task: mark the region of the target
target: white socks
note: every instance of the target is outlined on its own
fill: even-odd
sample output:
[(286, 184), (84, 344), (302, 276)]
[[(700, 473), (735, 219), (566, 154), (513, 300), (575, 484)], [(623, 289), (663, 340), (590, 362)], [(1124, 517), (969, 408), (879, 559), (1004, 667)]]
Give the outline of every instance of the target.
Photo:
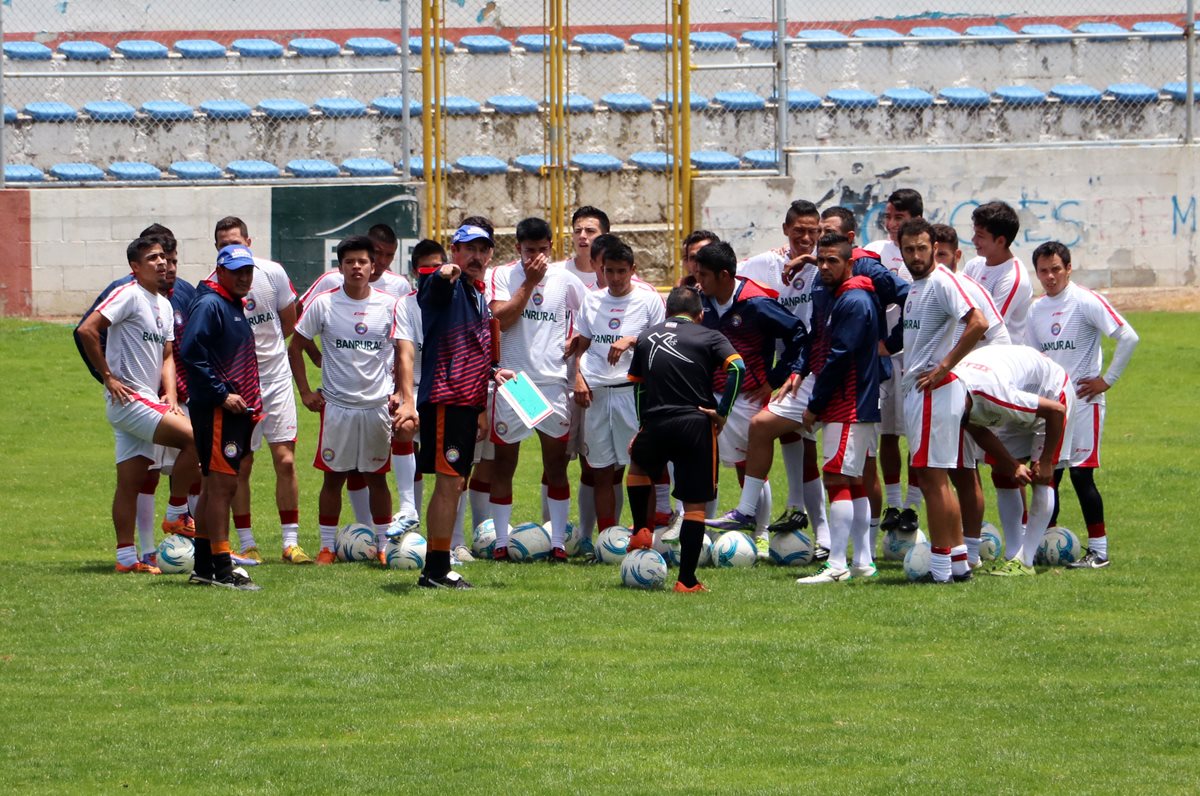
[(580, 529), (585, 537), (590, 539), (597, 527), (597, 516), (594, 498), (594, 486), (580, 482), (578, 490), (579, 515)]
[(420, 517), (420, 508), (416, 500), (414, 479), (416, 472), (416, 464), (415, 453), (392, 454), (391, 458), (392, 468), (398, 496), (398, 511), (401, 515), (416, 517)]
[(465, 529), (464, 527), (467, 503), (467, 498), (466, 494), (460, 494), (457, 506), (457, 510), (454, 527), (452, 532), (451, 549), (461, 546), (471, 547), (465, 540)]
[(354, 517), (356, 523), (368, 526), (373, 525), (373, 518), (370, 510), (369, 489), (364, 486), (363, 488), (356, 490), (347, 489), (347, 493)]
[(827, 549), (831, 549), (831, 543), (829, 525), (826, 515), (825, 494), (822, 483), (819, 477), (815, 477), (804, 483), (804, 504), (815, 538), (816, 544)]
[(1044, 536), (1053, 510), (1053, 486), (1032, 484), (1031, 489), (1031, 502), (1028, 523), (1026, 527), (1024, 541), (1021, 552), (1022, 562), (1027, 566), (1032, 566), (1034, 558)]
[(831, 542), (828, 563), (833, 569), (842, 570), (847, 568), (846, 552), (854, 520), (854, 507), (847, 488), (845, 492), (846, 497), (831, 496), (828, 512), (829, 533)]
[(745, 476), (737, 509), (741, 513), (748, 516), (757, 516), (762, 500), (762, 495), (764, 487), (767, 482), (763, 479)]
[(1024, 537), (1024, 508), (1020, 489), (995, 489), (997, 510), (1003, 531), (1007, 555), (1009, 559), (1017, 558), (1020, 554)]
[(780, 448), (787, 478), (788, 491), (787, 504), (789, 508), (801, 508), (804, 504), (804, 443), (802, 439), (795, 442), (782, 444)]
[(851, 540), (853, 544), (853, 561), (855, 567), (865, 567), (873, 563), (873, 539), (871, 533), (870, 505), (867, 496), (853, 498), (851, 502), (853, 507), (853, 521), (851, 529)]

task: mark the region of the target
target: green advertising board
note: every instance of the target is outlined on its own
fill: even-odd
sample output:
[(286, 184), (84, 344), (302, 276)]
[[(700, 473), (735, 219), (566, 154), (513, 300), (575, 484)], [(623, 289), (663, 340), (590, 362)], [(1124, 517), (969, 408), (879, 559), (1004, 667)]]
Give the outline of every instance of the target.
[(409, 249), (420, 239), (419, 208), (415, 185), (370, 185), (300, 186), (276, 187), (272, 189), (272, 258), (284, 265), (296, 289), (302, 293), (322, 272), (336, 267), (336, 247), (339, 241), (351, 235), (366, 234), (370, 227), (382, 223), (391, 226), (401, 242), (392, 269), (400, 273), (407, 273)]

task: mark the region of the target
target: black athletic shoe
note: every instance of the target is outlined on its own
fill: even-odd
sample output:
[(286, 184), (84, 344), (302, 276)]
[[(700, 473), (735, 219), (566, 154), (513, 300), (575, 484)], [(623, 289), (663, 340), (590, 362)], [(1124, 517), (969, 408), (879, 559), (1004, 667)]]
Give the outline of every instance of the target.
[(442, 577), (430, 577), (422, 574), (417, 583), (418, 587), (432, 589), (472, 589), (471, 584), (462, 577), (459, 573), (451, 571), (446, 575)]
[(229, 577), (225, 579), (214, 579), (211, 584), (216, 587), (220, 587), (234, 590), (251, 591), (256, 591), (261, 590), (261, 587), (253, 582), (246, 572), (242, 568), (238, 567), (233, 569)]
[(814, 563), (824, 562), (828, 560), (830, 552), (828, 548), (821, 546), (817, 546), (814, 550), (812, 561)]
[(964, 574), (952, 574), (951, 580), (956, 583), (972, 582), (974, 578), (973, 573), (969, 568)]
[(1089, 549), (1081, 559), (1066, 566), (1071, 569), (1097, 569), (1109, 566), (1109, 559), (1096, 552)]
[(905, 508), (899, 514), (897, 526), (897, 530), (904, 533), (915, 533), (919, 528), (919, 518), (916, 511), (911, 508)]
[(208, 576), (203, 576), (194, 571), (189, 576), (187, 583), (191, 585), (208, 586), (212, 585), (213, 581), (213, 578)]
[(789, 507), (781, 514), (779, 518), (767, 527), (768, 532), (773, 533), (779, 533), (803, 530), (808, 527), (809, 521), (807, 515), (803, 509)]
[(894, 507), (887, 507), (883, 513), (880, 524), (880, 530), (886, 533), (895, 531), (899, 525), (900, 515), (900, 511)]
[(564, 548), (556, 547), (551, 550), (551, 551), (547, 558), (548, 562), (552, 564), (562, 564), (568, 562), (568, 556)]

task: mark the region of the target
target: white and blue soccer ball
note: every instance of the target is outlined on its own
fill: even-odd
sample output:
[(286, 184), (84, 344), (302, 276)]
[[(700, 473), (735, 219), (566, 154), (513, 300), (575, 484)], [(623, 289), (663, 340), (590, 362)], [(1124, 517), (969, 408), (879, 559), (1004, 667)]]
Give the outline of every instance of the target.
[(188, 574), (194, 570), (194, 543), (190, 538), (176, 534), (165, 536), (158, 546), (156, 552), (158, 568), (165, 574)]
[(769, 543), (769, 557), (772, 563), (780, 566), (795, 567), (807, 565), (812, 561), (814, 550), (812, 539), (800, 530), (794, 530), (772, 534)]
[(508, 550), (510, 560), (516, 562), (528, 562), (544, 560), (548, 557), (551, 549), (551, 539), (550, 534), (542, 525), (531, 522), (519, 525), (513, 529), (509, 537)]
[(1000, 560), (1004, 554), (1004, 540), (1002, 535), (996, 527), (990, 522), (984, 522), (981, 529), (979, 556), (981, 560), (986, 561)]
[(758, 558), (756, 545), (749, 535), (740, 531), (729, 531), (722, 534), (712, 546), (712, 556), (715, 567), (740, 568), (755, 566)]
[(627, 554), (622, 561), (620, 567), (620, 574), (622, 582), (626, 587), (645, 589), (656, 589), (662, 587), (667, 577), (667, 564), (662, 555), (653, 550), (640, 549)]
[[(568, 556), (575, 556), (582, 555), (581, 542), (582, 544), (582, 532), (578, 530), (573, 522), (568, 521), (564, 534), (563, 547)], [(542, 526), (546, 532), (552, 536), (552, 522), (546, 522)]]
[(1064, 566), (1081, 559), (1083, 552), (1081, 541), (1075, 533), (1064, 527), (1054, 526), (1048, 528), (1035, 554), (1035, 563), (1050, 566)]
[(673, 529), (669, 526), (663, 526), (656, 529), (653, 534), (652, 549), (660, 554), (669, 566), (678, 566), (680, 562), (680, 536), (678, 527)]
[(927, 541), (923, 532), (919, 529), (914, 532), (887, 531), (884, 535), (882, 543), (883, 560), (903, 561), (909, 550), (916, 544), (923, 543)]
[(909, 581), (917, 581), (929, 574), (930, 568), (932, 551), (929, 543), (922, 541), (911, 546), (905, 554), (903, 566), (905, 574)]
[(387, 567), (391, 569), (408, 570), (419, 570), (424, 568), (427, 546), (426, 539), (416, 531), (410, 531), (397, 538), (389, 540), (385, 547), (385, 559)]
[[(489, 518), (478, 524), (473, 531), (471, 546), (472, 554), (478, 558), (491, 559), (493, 554), (496, 542), (496, 534), (493, 520)], [(511, 534), (512, 528), (510, 524), (509, 533)]]
[(701, 539), (701, 548), (698, 565), (705, 567), (714, 565), (713, 552), (713, 543), (710, 537), (706, 534), (702, 534)]
[(377, 557), (378, 553), (377, 539), (374, 529), (362, 524), (353, 523), (344, 527), (335, 538), (335, 552), (339, 560), (346, 562), (366, 561)]
[(619, 564), (626, 555), (629, 541), (632, 533), (629, 528), (617, 525), (604, 529), (599, 535), (594, 546), (594, 551), (597, 561), (608, 564)]

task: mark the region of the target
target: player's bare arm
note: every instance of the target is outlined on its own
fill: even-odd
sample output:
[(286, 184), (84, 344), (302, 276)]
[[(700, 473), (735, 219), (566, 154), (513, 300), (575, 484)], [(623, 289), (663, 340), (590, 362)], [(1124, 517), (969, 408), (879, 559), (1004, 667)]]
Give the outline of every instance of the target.
[(1085, 400), (1099, 395), (1109, 390), (1112, 386), (1100, 376), (1081, 379), (1076, 383), (1076, 396), (1081, 399)]
[(704, 407), (698, 407), (699, 411), (708, 417), (712, 422), (719, 434), (725, 425), (727, 418), (721, 414), (715, 409)]
[(1062, 403), (1039, 397), (1036, 416), (1045, 421), (1045, 439), (1040, 459), (1033, 463), (1033, 483), (1048, 485), (1053, 481), (1055, 467), (1065, 428), (1066, 408)]
[(612, 343), (607, 356), (607, 360), (610, 365), (616, 365), (622, 355), (636, 344), (637, 340), (637, 336), (625, 336)]
[(973, 350), (986, 332), (988, 327), (987, 320), (980, 310), (973, 308), (960, 319), (967, 325), (960, 339), (941, 362), (935, 367), (918, 376), (915, 385), (918, 390), (929, 391), (940, 385), (949, 373), (967, 353)]
[(298, 309), (298, 302), (293, 302), (282, 310), (278, 314), (281, 325), (282, 335), (285, 340), (293, 334), (299, 314)]
[(320, 393), (311, 390), (307, 376), (306, 367), (304, 361), (305, 343), (313, 344), (313, 341), (296, 332), (288, 346), (288, 362), (302, 402), (306, 408), (313, 412), (319, 412), (324, 405), (324, 400)]
[(784, 269), (783, 282), (791, 282), (795, 277), (805, 266), (816, 263), (816, 257), (811, 253), (805, 253), (795, 257), (788, 262)]
[(182, 414), (178, 404), (176, 373), (173, 353), (174, 349), (174, 343), (167, 341), (164, 347), (164, 359), (161, 371), (161, 383), (162, 389), (160, 397), (170, 408), (171, 413)]
[(100, 334), (112, 325), (100, 312), (93, 312), (78, 326), (78, 332), (89, 360), (95, 370), (102, 375), (103, 383), (115, 402), (121, 405), (127, 404), (132, 398), (134, 391), (114, 376), (110, 370), (100, 344)]
[(235, 414), (243, 414), (247, 412), (247, 405), (240, 395), (233, 393), (228, 393), (225, 398), (222, 405), (225, 410)]
[(508, 301), (492, 301), (489, 306), (493, 315), (498, 321), (502, 331), (507, 331), (519, 320), (521, 313), (527, 305), (536, 287), (545, 276), (548, 265), (548, 258), (543, 254), (539, 253), (525, 267), (525, 279)]
[(397, 340), (394, 361), (395, 372), (394, 377), (397, 389), (389, 401), (389, 407), (392, 413), (394, 429), (412, 433), (416, 429), (418, 418), (413, 395), (413, 367), (415, 347), (410, 340)]
[(1032, 474), (1027, 466), (1013, 458), (1004, 445), (991, 430), (985, 427), (969, 423), (964, 423), (964, 428), (981, 448), (989, 455), (990, 459), (994, 461), (993, 468), (997, 473), (1014, 478), (1020, 485), (1028, 485), (1032, 480)]
[(457, 281), (461, 275), (462, 271), (460, 266), (452, 263), (448, 263), (440, 267), (439, 274), (441, 278), (453, 283)]

